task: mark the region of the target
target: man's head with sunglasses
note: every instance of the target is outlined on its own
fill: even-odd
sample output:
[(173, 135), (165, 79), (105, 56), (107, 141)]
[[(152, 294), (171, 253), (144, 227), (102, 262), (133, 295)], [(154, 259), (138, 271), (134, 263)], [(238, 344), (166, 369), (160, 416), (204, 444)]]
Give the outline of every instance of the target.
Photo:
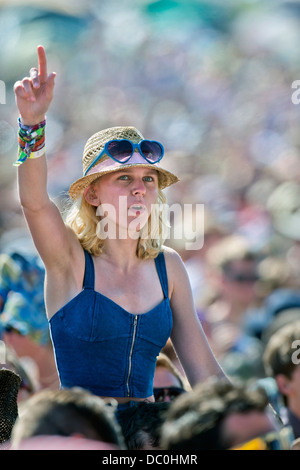
[(259, 280), (258, 271), (259, 255), (252, 247), (248, 240), (242, 235), (233, 235), (225, 236), (210, 248), (207, 254), (207, 263), (210, 271), (210, 275), (215, 288), (219, 295), (219, 306), (222, 305), (233, 317), (237, 318), (244, 313), (246, 309), (253, 306), (257, 299), (257, 288)]
[[(283, 429), (276, 415), (268, 405), (268, 401), (265, 391), (258, 389), (250, 389), (246, 384), (234, 384), (220, 379), (212, 378), (201, 384), (189, 392), (176, 399), (171, 405), (162, 429), (162, 446), (167, 450), (227, 450), (245, 443), (258, 437), (265, 437), (271, 433), (275, 433), (279, 442), (278, 433)], [(288, 439), (289, 445), (292, 440)]]
[(156, 402), (168, 402), (172, 401), (180, 395), (191, 389), (190, 388), (188, 382), (168, 356), (161, 351), (157, 359), (155, 372), (153, 386), (154, 386), (153, 391), (154, 397)]

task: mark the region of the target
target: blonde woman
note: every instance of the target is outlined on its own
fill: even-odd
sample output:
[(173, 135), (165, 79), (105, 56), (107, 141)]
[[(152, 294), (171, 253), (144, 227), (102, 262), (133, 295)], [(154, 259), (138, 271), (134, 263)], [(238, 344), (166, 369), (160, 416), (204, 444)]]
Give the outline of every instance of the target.
[(165, 226), (161, 207), (165, 201), (162, 190), (179, 179), (160, 165), (164, 151), (161, 143), (145, 140), (138, 130), (132, 127), (116, 127), (95, 133), (86, 143), (83, 158), (83, 176), (71, 184), (69, 192), (73, 205), (65, 221), (58, 209), (47, 194), (47, 168), (44, 147), (45, 114), (50, 106), (53, 94), (55, 73), (48, 74), (44, 47), (38, 46), (38, 68), (30, 69), (30, 76), (15, 84), (16, 103), (20, 114), (18, 173), (20, 201), (35, 244), (46, 268), (45, 300), (60, 381), (63, 388), (80, 386), (99, 396), (113, 398), (126, 406), (141, 400), (153, 401), (153, 382), (156, 358), (170, 336), (191, 386), (213, 375), (224, 375), (210, 348), (194, 309), (190, 285), (182, 260), (176, 252), (163, 246)]

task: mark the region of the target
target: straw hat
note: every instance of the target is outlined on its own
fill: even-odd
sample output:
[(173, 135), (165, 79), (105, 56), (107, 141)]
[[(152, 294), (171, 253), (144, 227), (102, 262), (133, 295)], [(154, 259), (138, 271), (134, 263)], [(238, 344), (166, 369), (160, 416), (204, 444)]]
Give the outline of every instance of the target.
[[(122, 169), (134, 166), (147, 167), (158, 170), (159, 180), (159, 188), (163, 189), (179, 181), (175, 175), (159, 166), (160, 163), (150, 164), (140, 155), (135, 153), (128, 163), (124, 164), (114, 161), (105, 154), (90, 169), (86, 175), (73, 182), (69, 189), (69, 194), (72, 199), (77, 199), (88, 186), (102, 175)], [(104, 148), (106, 142), (115, 139), (127, 139), (134, 143), (138, 143), (144, 139), (141, 133), (134, 127), (112, 127), (96, 133), (89, 138), (84, 149), (82, 162), (83, 164), (83, 176), (91, 164), (101, 152)]]

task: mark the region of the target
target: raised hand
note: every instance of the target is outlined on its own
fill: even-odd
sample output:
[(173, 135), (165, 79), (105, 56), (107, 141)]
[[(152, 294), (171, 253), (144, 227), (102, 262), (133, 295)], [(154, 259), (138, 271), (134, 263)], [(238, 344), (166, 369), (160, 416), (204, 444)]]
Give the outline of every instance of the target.
[(47, 70), (47, 65), (46, 54), (43, 46), (37, 46), (38, 62), (38, 68), (34, 67), (30, 69), (30, 76), (23, 79), (23, 80), (15, 82), (14, 89), (17, 107), (18, 107), (22, 122), (27, 125), (34, 125), (45, 119), (45, 115), (50, 105), (53, 96), (54, 82), (56, 74), (53, 72), (48, 75)]

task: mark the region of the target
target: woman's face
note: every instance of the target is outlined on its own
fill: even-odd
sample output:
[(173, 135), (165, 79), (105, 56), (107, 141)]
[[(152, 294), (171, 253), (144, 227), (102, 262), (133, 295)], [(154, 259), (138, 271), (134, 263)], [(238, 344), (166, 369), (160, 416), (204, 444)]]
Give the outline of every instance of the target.
[(93, 186), (94, 194), (98, 215), (105, 217), (107, 223), (111, 222), (120, 228), (125, 229), (131, 233), (138, 233), (141, 228), (145, 225), (151, 213), (152, 205), (156, 203), (158, 192), (158, 174), (156, 170), (146, 167), (133, 167), (103, 175)]

